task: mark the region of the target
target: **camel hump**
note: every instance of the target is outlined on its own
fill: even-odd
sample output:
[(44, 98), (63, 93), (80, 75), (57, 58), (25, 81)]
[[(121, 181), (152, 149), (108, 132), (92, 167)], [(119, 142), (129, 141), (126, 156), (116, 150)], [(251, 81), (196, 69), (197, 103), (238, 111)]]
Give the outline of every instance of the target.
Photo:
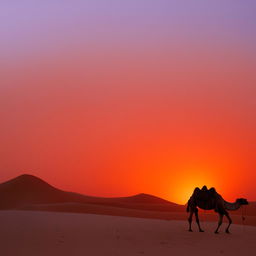
[(192, 196), (198, 196), (200, 194), (201, 190), (200, 188), (196, 187), (193, 192)]
[(194, 190), (195, 193), (196, 191), (196, 193), (200, 191), (200, 188), (196, 187)]
[(213, 194), (217, 193), (215, 188), (213, 187), (209, 189), (209, 191), (212, 195)]
[(216, 189), (213, 187), (212, 186), (209, 190), (206, 185), (204, 185), (201, 190), (201, 191), (206, 192), (210, 192), (208, 193), (215, 194), (216, 193)]
[(203, 189), (195, 188), (195, 189), (193, 194), (196, 200), (205, 201), (207, 201), (211, 199), (215, 198), (215, 197), (217, 194), (216, 189), (213, 187), (209, 189), (208, 189), (206, 185), (201, 188)]
[(204, 191), (208, 191), (208, 189), (206, 185), (204, 185), (201, 190)]

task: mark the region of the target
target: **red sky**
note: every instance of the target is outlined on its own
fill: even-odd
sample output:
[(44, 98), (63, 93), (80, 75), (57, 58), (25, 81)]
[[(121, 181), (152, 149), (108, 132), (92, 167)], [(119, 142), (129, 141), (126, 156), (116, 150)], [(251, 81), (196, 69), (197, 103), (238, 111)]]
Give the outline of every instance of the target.
[[(208, 10), (206, 5), (201, 6), (208, 15), (194, 16), (199, 10), (191, 10), (184, 19), (182, 12), (189, 10), (177, 3), (178, 13), (174, 18), (165, 13), (164, 5), (154, 9), (134, 11), (120, 8), (120, 12), (127, 15), (121, 18), (109, 7), (98, 20), (99, 13), (92, 13), (89, 19), (55, 5), (56, 10), (62, 9), (55, 21), (48, 8), (43, 11), (51, 17), (47, 20), (44, 15), (37, 17), (33, 9), (26, 9), (29, 19), (24, 21), (20, 13), (11, 13), (23, 22), (20, 26), (16, 25), (6, 32), (6, 40), (1, 45), (4, 56), (0, 63), (2, 74), (0, 80), (1, 127), (0, 132), (0, 180), (3, 181), (23, 173), (32, 173), (60, 188), (96, 196), (124, 196), (142, 192), (156, 195), (180, 203), (185, 203), (195, 186), (214, 186), (228, 201), (242, 196), (256, 201), (255, 183), (256, 153), (255, 85), (256, 79), (255, 70), (256, 58), (254, 46), (255, 39), (248, 10), (237, 11), (229, 6)], [(166, 19), (159, 19), (164, 12)]]

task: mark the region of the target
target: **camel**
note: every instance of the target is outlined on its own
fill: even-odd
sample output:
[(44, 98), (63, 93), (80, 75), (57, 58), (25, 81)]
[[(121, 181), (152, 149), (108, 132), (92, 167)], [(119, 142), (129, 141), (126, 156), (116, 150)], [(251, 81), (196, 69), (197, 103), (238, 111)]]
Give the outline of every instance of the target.
[(230, 233), (229, 230), (231, 223), (232, 225), (232, 220), (229, 215), (228, 211), (238, 210), (242, 205), (248, 205), (248, 201), (246, 199), (242, 198), (237, 199), (234, 203), (230, 203), (224, 200), (220, 194), (218, 194), (214, 188), (208, 190), (205, 185), (202, 189), (196, 188), (195, 189), (187, 204), (187, 210), (190, 214), (188, 219), (189, 225), (189, 231), (192, 232), (191, 226), (192, 222), (193, 214), (195, 214), (197, 224), (200, 232), (205, 232), (201, 228), (198, 215), (198, 208), (206, 210), (213, 210), (219, 214), (219, 218), (218, 225), (215, 231), (218, 235), (220, 226), (222, 225), (223, 218), (224, 214), (228, 219), (229, 223), (226, 229), (226, 233)]

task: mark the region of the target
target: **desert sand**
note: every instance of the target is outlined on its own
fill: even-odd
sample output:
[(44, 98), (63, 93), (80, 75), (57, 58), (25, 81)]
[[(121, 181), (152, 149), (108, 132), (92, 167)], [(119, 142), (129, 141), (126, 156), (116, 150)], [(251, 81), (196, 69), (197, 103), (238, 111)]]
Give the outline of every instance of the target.
[(221, 230), (221, 233), (217, 235), (213, 233), (216, 223), (203, 221), (202, 226), (206, 231), (203, 233), (199, 233), (195, 225), (192, 233), (187, 231), (187, 222), (178, 220), (162, 220), (87, 214), (43, 212), (31, 211), (0, 211), (0, 227), (1, 255), (8, 256), (45, 256), (88, 255), (92, 256), (97, 255), (120, 255), (124, 256), (137, 255), (212, 255), (253, 255), (256, 250), (256, 227), (250, 226), (232, 225), (231, 230), (232, 234), (228, 234), (224, 233), (225, 222)]

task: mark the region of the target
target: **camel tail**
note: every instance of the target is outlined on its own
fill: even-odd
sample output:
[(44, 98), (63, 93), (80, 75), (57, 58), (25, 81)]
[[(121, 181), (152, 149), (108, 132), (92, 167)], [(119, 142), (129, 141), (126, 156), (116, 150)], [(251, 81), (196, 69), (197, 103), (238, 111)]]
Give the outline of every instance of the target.
[(189, 212), (189, 203), (187, 203), (186, 213), (187, 212)]

